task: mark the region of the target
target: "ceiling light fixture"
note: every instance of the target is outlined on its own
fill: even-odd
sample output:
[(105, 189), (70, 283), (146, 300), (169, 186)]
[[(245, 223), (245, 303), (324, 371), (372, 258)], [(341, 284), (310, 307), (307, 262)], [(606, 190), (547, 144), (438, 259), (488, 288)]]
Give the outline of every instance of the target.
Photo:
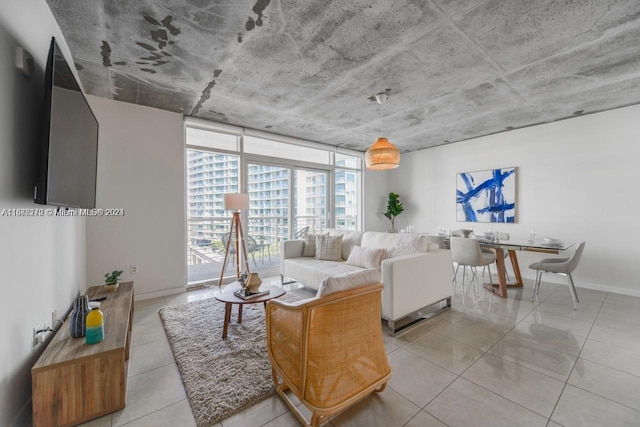
[[(400, 153), (398, 148), (394, 145), (385, 137), (379, 137), (367, 150), (365, 154), (365, 161), (367, 169), (376, 170), (385, 170), (397, 168), (400, 162)], [(379, 93), (375, 95), (377, 103), (381, 105), (380, 110), (380, 134), (382, 134), (382, 106), (386, 101), (388, 97), (386, 93)]]

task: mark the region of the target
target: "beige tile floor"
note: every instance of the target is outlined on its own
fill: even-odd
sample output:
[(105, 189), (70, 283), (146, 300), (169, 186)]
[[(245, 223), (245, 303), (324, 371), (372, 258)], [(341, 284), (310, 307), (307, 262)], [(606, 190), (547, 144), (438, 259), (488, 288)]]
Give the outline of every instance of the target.
[[(325, 425), (340, 426), (533, 426), (640, 425), (640, 298), (583, 289), (577, 289), (582, 304), (574, 312), (567, 287), (547, 283), (542, 285), (538, 304), (530, 303), (531, 283), (527, 282), (523, 290), (510, 289), (508, 299), (482, 297), (476, 304), (471, 296), (463, 297), (458, 287), (451, 309), (396, 337), (388, 336), (384, 324), (385, 344), (392, 369), (392, 377), (385, 392), (371, 396), (345, 412), (329, 420)], [(176, 296), (136, 302), (127, 394), (127, 406), (124, 410), (90, 422), (85, 426), (195, 426), (191, 410), (158, 313), (163, 306), (213, 297), (218, 288), (206, 288)], [(298, 422), (277, 397), (271, 397), (223, 421), (217, 426), (298, 426)], [(307, 297), (311, 292), (301, 287), (291, 291)]]

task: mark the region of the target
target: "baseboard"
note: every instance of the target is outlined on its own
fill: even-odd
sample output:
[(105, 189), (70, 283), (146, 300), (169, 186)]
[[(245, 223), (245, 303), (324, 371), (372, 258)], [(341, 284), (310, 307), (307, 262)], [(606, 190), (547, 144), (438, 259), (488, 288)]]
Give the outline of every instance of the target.
[(134, 301), (139, 301), (168, 296), (184, 293), (187, 287), (183, 286), (181, 287), (173, 288), (165, 290), (145, 293), (139, 294), (135, 294)]
[[(596, 283), (587, 282), (582, 279), (578, 280), (574, 277), (575, 285), (577, 289), (585, 289), (594, 290), (631, 296), (640, 297), (640, 290), (609, 286)], [(564, 276), (560, 276), (555, 274), (543, 274), (542, 278), (542, 282), (546, 282), (566, 286), (568, 286), (567, 280)], [(533, 282), (535, 280), (535, 276), (523, 275), (523, 278), (529, 279)]]
[(27, 401), (23, 406), (20, 411), (9, 425), (9, 427), (21, 427), (28, 426), (32, 425), (32, 400), (30, 396)]

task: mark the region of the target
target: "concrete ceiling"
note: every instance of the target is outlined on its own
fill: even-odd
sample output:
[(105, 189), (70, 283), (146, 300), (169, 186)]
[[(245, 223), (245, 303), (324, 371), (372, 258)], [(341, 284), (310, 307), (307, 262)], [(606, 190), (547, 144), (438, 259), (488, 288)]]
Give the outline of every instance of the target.
[[(640, 103), (640, 1), (636, 0), (380, 0), (374, 1), (352, 0), (303, 1), (283, 0), (47, 0), (68, 42), (85, 91), (92, 95), (159, 108), (198, 117), (346, 147), (364, 151), (382, 133), (405, 152), (633, 104)], [(382, 108), (374, 102), (374, 94), (387, 90), (390, 98)]]

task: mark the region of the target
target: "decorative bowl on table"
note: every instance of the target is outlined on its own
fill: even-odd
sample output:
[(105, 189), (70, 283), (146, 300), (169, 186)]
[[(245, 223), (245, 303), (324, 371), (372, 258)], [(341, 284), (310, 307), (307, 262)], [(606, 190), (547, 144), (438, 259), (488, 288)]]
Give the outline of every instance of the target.
[(544, 237), (542, 241), (542, 242), (544, 245), (553, 246), (560, 246), (562, 245), (562, 241), (560, 239), (556, 238)]
[(492, 234), (491, 233), (483, 232), (475, 233), (474, 231), (474, 236), (472, 237), (478, 240), (491, 240), (492, 236)]

